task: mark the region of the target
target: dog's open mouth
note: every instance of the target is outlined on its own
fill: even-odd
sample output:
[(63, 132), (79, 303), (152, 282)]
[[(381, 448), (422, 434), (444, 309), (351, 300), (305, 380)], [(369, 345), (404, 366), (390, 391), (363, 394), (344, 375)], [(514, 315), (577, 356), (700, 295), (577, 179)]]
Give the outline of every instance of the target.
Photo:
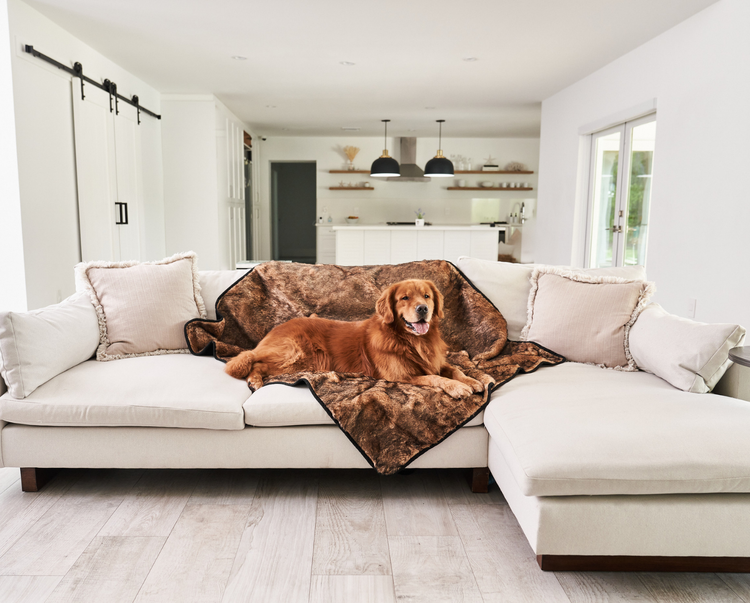
[(407, 329), (418, 335), (423, 335), (427, 333), (429, 329), (430, 324), (423, 319), (417, 322), (410, 322), (402, 317), (406, 325)]

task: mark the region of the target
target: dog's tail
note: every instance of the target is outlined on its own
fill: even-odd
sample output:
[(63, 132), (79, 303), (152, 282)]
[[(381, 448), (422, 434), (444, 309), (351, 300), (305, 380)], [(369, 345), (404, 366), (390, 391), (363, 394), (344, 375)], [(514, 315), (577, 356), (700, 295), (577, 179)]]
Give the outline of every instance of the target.
[(255, 359), (254, 351), (244, 351), (227, 362), (225, 366), (225, 372), (231, 376), (238, 379), (246, 379), (251, 373)]

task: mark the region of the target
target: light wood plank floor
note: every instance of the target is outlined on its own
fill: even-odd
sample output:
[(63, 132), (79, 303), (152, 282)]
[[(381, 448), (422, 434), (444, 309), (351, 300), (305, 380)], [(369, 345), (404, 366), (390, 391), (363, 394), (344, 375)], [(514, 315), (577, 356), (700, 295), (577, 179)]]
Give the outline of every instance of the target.
[(495, 485), (489, 494), (471, 494), (462, 472), (453, 470), (421, 470), (384, 479), (369, 471), (229, 471), (183, 471), (63, 470), (39, 493), (21, 493), (17, 469), (0, 469), (0, 603), (37, 603), (69, 601), (74, 603), (155, 602), (368, 603), (459, 601), (597, 603), (634, 602), (655, 603), (750, 602), (750, 575), (628, 573), (542, 573), (515, 519)]

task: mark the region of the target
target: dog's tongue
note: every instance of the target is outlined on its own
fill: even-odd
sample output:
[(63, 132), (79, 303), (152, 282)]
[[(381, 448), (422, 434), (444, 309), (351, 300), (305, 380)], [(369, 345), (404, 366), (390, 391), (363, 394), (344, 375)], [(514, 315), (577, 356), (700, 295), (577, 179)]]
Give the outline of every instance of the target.
[(422, 335), (428, 332), (429, 328), (429, 323), (425, 322), (414, 322), (416, 323), (411, 323), (413, 328), (418, 334)]

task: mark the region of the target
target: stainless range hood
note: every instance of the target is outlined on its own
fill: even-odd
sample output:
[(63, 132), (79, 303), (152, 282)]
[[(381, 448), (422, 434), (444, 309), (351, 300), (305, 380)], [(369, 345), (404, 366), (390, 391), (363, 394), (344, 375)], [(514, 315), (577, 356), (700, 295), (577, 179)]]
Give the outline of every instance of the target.
[(424, 176), (424, 171), (416, 163), (416, 137), (408, 137), (406, 138), (400, 138), (400, 170), (401, 176), (387, 178), (388, 181), (415, 182), (430, 182), (431, 178)]

